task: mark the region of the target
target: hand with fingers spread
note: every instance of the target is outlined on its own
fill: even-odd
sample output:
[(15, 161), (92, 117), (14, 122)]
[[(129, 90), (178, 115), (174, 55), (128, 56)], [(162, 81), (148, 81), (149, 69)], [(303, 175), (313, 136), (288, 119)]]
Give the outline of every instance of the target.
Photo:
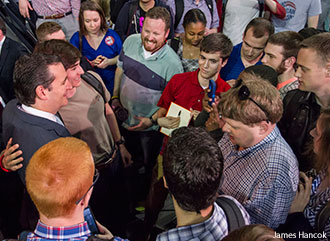
[(291, 207), (289, 213), (302, 212), (303, 212), (310, 199), (311, 190), (312, 186), (312, 177), (307, 177), (305, 173), (301, 172), (300, 173), (300, 177), (302, 178), (303, 182), (300, 182), (298, 188), (296, 195), (291, 205)]
[(15, 171), (21, 168), (23, 165), (21, 162), (23, 161), (23, 157), (18, 157), (23, 154), (21, 150), (18, 150), (19, 146), (18, 144), (12, 145), (12, 138), (10, 138), (7, 144), (6, 148), (3, 152), (4, 158), (3, 156), (2, 162), (2, 166), (6, 169), (11, 171)]
[(180, 123), (180, 117), (175, 117), (170, 116), (166, 117), (162, 117), (157, 119), (157, 122), (159, 126), (164, 127), (169, 129), (173, 129), (178, 127)]

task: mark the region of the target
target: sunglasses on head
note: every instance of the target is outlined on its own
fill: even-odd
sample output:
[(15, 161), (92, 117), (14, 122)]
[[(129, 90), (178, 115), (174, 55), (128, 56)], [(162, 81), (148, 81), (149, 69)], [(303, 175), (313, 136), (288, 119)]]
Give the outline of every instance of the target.
[(249, 100), (251, 101), (263, 111), (267, 118), (267, 120), (265, 121), (269, 122), (269, 113), (259, 104), (253, 99), (250, 96), (250, 92), (249, 88), (245, 85), (242, 85), (243, 81), (242, 79), (238, 79), (235, 84), (233, 88), (239, 88), (238, 95), (239, 99), (242, 100)]

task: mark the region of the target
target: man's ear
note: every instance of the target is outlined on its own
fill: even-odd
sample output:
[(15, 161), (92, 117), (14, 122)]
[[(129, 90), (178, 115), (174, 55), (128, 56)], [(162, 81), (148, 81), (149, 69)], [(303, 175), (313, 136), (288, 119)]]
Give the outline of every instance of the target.
[(165, 39), (167, 39), (170, 31), (170, 29), (168, 29), (165, 34)]
[(224, 59), (226, 60), (223, 60), (221, 67), (223, 68), (227, 63), (228, 62), (228, 58)]
[(263, 121), (258, 124), (259, 126), (259, 135), (263, 135), (267, 133), (270, 127), (270, 123), (266, 121)]
[(48, 98), (47, 94), (48, 90), (43, 87), (42, 85), (38, 85), (36, 88), (35, 93), (36, 91), (36, 97), (42, 100), (47, 100)]
[(168, 189), (167, 183), (164, 175), (163, 177), (164, 187)]

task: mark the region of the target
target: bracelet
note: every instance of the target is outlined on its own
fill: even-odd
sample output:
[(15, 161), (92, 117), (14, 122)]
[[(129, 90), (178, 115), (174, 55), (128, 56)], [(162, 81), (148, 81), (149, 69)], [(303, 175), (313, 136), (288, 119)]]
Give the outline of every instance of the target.
[(151, 115), (149, 118), (152, 123), (152, 125), (158, 125), (158, 124), (157, 120), (159, 119), (154, 120)]
[(4, 153), (0, 158), (0, 167), (3, 171), (7, 172), (11, 172), (11, 170), (9, 170), (4, 167), (3, 168), (2, 161), (4, 157)]
[(119, 96), (113, 96), (112, 95), (111, 100), (118, 99), (119, 99)]

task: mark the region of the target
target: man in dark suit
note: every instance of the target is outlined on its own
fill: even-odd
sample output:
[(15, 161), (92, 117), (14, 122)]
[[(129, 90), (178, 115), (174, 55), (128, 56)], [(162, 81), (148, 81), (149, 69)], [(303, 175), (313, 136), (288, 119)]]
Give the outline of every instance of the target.
[(4, 95), (0, 94), (6, 103), (10, 100), (15, 98), (13, 87), (13, 72), (15, 63), (18, 58), (23, 54), (27, 53), (27, 50), (19, 43), (7, 37), (6, 36), (6, 26), (4, 22), (0, 18), (0, 88)]

